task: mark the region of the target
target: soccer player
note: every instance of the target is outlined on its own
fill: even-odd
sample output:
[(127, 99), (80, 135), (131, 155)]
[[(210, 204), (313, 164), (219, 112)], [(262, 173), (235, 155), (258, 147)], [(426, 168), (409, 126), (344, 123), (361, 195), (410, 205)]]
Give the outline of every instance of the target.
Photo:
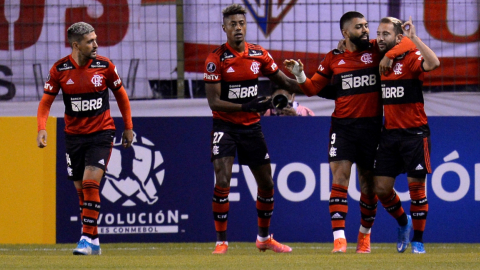
[(258, 217), (258, 234), (256, 242), (257, 247), (261, 252), (269, 249), (275, 252), (291, 252), (291, 248), (275, 241), (269, 233), (270, 220), (273, 212), (274, 202), (274, 186), (270, 164), (270, 158), (260, 123), (260, 113), (272, 107), (272, 103), (264, 97), (258, 97), (258, 79), (260, 72), (281, 87), (286, 89), (298, 88), (296, 81), (287, 77), (278, 67), (269, 53), (259, 45), (245, 42), (247, 24), (244, 7), (237, 4), (232, 4), (223, 10), (223, 29), (228, 41), (210, 53), (205, 62), (204, 80), (206, 84), (206, 91), (208, 102), (213, 114), (213, 130), (211, 134), (211, 160), (213, 164), (216, 178), (212, 203), (217, 240), (213, 254), (223, 254), (227, 252), (228, 244), (226, 232), (229, 207), (230, 182), (235, 154), (238, 152), (238, 160), (240, 164), (248, 165), (252, 172), (258, 186), (258, 191), (256, 205)]
[[(327, 89), (328, 85), (332, 83), (335, 90), (335, 109), (332, 115), (329, 148), (329, 162), (333, 177), (329, 206), (334, 239), (334, 247), (332, 252), (346, 252), (347, 244), (345, 234), (345, 219), (348, 211), (347, 194), (352, 164), (355, 162), (359, 171), (359, 179), (361, 191), (360, 203), (361, 215), (361, 225), (359, 230), (356, 253), (370, 253), (370, 234), (375, 218), (378, 199), (373, 190), (373, 163), (380, 136), (382, 120), (381, 90), (380, 85), (379, 66), (382, 56), (375, 40), (369, 41), (369, 33), (368, 22), (360, 12), (351, 11), (344, 14), (340, 20), (340, 28), (346, 43), (346, 50), (343, 52), (336, 49), (328, 53), (322, 61), (316, 73), (311, 79), (306, 77), (301, 60), (284, 60), (285, 66), (296, 78), (303, 92), (309, 96), (320, 94)], [(413, 43), (407, 40), (387, 53), (387, 58), (392, 58), (415, 47)]]
[(121, 112), (125, 126), (122, 138), (123, 147), (130, 147), (133, 140), (133, 127), (129, 100), (115, 66), (108, 58), (97, 55), (97, 36), (92, 26), (83, 22), (78, 22), (71, 25), (67, 30), (68, 40), (72, 48), (72, 53), (56, 62), (50, 70), (44, 89), (44, 94), (39, 104), (37, 115), (38, 130), (37, 141), (38, 147), (43, 148), (47, 146), (47, 137), (46, 124), (51, 105), (61, 88), (65, 107), (65, 122), (66, 154), (68, 178), (72, 180), (78, 194), (82, 221), (82, 234), (77, 246), (73, 251), (73, 255), (101, 255), (101, 250), (98, 235), (97, 224), (100, 208), (100, 201), (99, 186), (109, 160), (115, 134), (115, 125), (110, 113), (108, 87), (112, 90)]
[[(374, 177), (375, 191), (380, 201), (385, 208), (397, 221), (399, 225), (398, 233), (397, 252), (403, 252), (408, 248), (412, 221), (414, 233), (412, 241), (412, 253), (425, 253), (423, 242), (423, 237), (428, 211), (428, 203), (425, 190), (425, 184), (426, 174), (431, 173), (430, 156), (430, 131), (424, 108), (424, 101), (422, 91), (424, 73), (435, 69), (441, 64), (435, 53), (418, 38), (411, 18), (404, 24), (398, 19), (391, 17), (381, 19), (377, 32), (377, 42), (381, 52), (385, 53), (401, 41), (406, 36), (418, 47), (392, 60), (394, 70), (381, 74), (382, 96), (385, 114), (385, 121), (375, 161)], [(411, 200), (410, 211), (411, 215), (406, 215), (401, 205), (400, 199), (394, 189), (395, 177), (402, 173), (407, 173), (408, 184)]]

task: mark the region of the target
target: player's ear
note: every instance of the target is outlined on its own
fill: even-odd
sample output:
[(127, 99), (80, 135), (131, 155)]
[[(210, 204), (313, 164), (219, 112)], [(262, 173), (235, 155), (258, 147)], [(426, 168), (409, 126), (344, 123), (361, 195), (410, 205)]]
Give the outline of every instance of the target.
[(222, 24), (222, 28), (225, 33), (226, 31), (225, 26), (226, 25)]
[(403, 38), (403, 34), (398, 34), (396, 37), (396, 43), (398, 44), (401, 40)]

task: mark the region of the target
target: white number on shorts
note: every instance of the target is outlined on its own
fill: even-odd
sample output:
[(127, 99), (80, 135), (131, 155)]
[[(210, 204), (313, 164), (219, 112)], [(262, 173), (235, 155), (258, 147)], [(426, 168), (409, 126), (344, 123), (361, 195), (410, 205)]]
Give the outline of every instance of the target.
[(331, 139), (331, 144), (332, 146), (335, 142), (336, 138), (336, 133), (332, 133), (331, 137), (332, 141)]
[(224, 134), (224, 132), (216, 132), (212, 135), (214, 136), (213, 143), (214, 144), (219, 143)]

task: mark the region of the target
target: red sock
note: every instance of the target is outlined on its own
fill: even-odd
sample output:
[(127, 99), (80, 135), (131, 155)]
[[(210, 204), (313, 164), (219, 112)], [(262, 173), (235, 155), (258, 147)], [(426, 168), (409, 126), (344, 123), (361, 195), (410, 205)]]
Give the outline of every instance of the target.
[(100, 201), (99, 188), (100, 184), (94, 180), (83, 180), (83, 191), (84, 197), (83, 212), (83, 231), (82, 235), (89, 237), (92, 239), (98, 238), (97, 224), (97, 220), (99, 215), (100, 205)]
[(270, 225), (271, 215), (272, 217), (274, 206), (274, 201), (273, 197), (274, 193), (274, 189), (269, 190), (264, 190), (258, 189), (257, 192), (257, 198), (256, 205), (258, 217), (258, 227), (264, 228), (268, 228)]
[(227, 230), (227, 226), (229, 206), (229, 201), (228, 197), (230, 189), (229, 187), (225, 188), (220, 187), (216, 185), (214, 189), (214, 192), (212, 205), (214, 217), (215, 228), (217, 232), (223, 232)]
[(329, 205), (329, 209), (331, 217), (331, 222), (333, 231), (340, 230), (345, 230), (345, 219), (348, 212), (347, 191), (348, 187), (336, 184), (332, 184), (332, 189), (330, 197)]
[(415, 232), (416, 231), (423, 232), (425, 228), (426, 220), (428, 212), (429, 205), (426, 197), (425, 188), (425, 183), (420, 183), (416, 182), (409, 184), (409, 188), (411, 200), (410, 212), (412, 217), (413, 228)]
[(373, 195), (367, 195), (363, 193), (361, 193), (360, 201), (361, 221), (361, 225), (366, 228), (370, 228), (372, 227), (375, 220), (377, 210), (377, 206), (378, 198), (375, 194)]
[(397, 193), (393, 190), (392, 190), (390, 194), (387, 196), (380, 198), (379, 199), (384, 207), (390, 215), (397, 219), (403, 215), (405, 213), (403, 207), (402, 207), (400, 199)]

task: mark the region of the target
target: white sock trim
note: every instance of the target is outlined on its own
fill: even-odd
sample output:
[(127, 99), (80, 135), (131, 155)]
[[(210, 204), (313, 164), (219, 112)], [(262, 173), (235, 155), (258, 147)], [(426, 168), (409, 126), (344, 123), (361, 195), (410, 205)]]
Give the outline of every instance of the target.
[(366, 228), (361, 225), (359, 231), (360, 232), (364, 234), (370, 234), (371, 232), (371, 228)]
[(269, 238), (270, 240), (270, 236), (262, 237), (258, 235), (257, 236), (257, 240), (261, 242), (264, 242), (268, 240)]
[(218, 245), (224, 244), (228, 246), (228, 241), (217, 241), (216, 243), (216, 247)]
[(334, 240), (341, 238), (342, 238), (346, 239), (344, 230), (337, 230), (333, 232)]

